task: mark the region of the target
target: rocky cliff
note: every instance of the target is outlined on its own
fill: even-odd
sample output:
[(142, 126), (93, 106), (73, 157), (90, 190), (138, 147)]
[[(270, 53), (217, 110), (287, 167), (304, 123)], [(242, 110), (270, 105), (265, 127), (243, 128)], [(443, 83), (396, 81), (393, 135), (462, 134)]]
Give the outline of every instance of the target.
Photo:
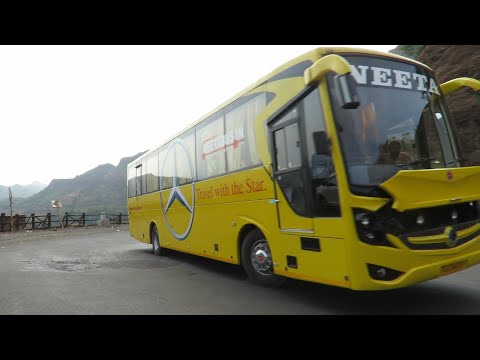
[[(480, 45), (427, 45), (420, 53), (417, 60), (431, 67), (436, 73), (440, 83), (459, 77), (469, 77), (480, 80)], [(474, 92), (469, 89), (462, 89), (446, 97), (447, 101), (456, 124), (462, 146), (463, 156), (466, 160), (465, 165), (480, 165), (480, 106)]]
[(389, 52), (396, 54), (414, 59), (417, 59), (419, 55), (425, 47), (427, 45), (399, 45), (394, 49), (390, 50)]

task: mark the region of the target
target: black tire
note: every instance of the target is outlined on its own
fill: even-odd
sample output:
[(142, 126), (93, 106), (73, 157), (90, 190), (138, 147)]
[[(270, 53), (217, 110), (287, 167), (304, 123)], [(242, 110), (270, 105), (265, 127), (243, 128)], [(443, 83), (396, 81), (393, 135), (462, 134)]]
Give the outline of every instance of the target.
[(158, 231), (155, 225), (152, 227), (151, 234), (152, 251), (154, 255), (161, 256), (165, 255), (167, 251), (166, 252), (167, 249), (161, 247), (160, 244), (159, 238)]
[[(250, 280), (254, 283), (260, 285), (272, 287), (277, 287), (281, 285), (285, 282), (286, 278), (273, 273), (273, 260), (268, 243), (263, 234), (260, 230), (256, 229), (249, 232), (246, 236), (243, 242), (241, 252), (242, 265)], [(259, 257), (254, 255), (260, 253)]]

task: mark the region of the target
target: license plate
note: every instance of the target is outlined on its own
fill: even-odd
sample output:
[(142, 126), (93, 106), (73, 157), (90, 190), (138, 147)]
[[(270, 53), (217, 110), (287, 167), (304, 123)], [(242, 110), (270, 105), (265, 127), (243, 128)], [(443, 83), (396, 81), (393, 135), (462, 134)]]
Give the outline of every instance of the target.
[(441, 275), (445, 275), (449, 274), (465, 269), (467, 264), (467, 260), (463, 260), (461, 261), (449, 264), (442, 266), (441, 267), (440, 271)]

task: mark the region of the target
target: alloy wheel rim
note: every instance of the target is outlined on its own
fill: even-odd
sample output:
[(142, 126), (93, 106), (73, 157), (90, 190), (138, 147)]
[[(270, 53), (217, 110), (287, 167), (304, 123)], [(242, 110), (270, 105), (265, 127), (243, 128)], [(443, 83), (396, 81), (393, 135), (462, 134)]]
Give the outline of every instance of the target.
[(251, 262), (255, 271), (264, 276), (268, 276), (273, 274), (273, 262), (270, 249), (269, 248), (268, 243), (265, 239), (261, 239), (253, 244), (250, 256)]

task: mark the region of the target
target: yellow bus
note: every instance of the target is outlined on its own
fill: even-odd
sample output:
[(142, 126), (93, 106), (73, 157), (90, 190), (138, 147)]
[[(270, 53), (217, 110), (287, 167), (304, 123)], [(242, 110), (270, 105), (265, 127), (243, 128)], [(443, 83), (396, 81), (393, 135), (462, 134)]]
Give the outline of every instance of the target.
[(270, 286), (279, 285), (286, 277), (359, 290), (383, 290), (408, 286), (468, 268), (480, 262), (480, 167), (465, 167), (458, 136), (444, 96), (464, 86), (480, 92), (480, 81), (462, 77), (439, 85), (432, 69), (423, 64), (394, 54), (351, 48), (318, 48), (294, 59), (279, 67), (209, 113), (159, 147), (146, 153), (128, 165), (127, 178), (130, 233), (133, 238), (152, 245), (153, 254), (160, 255), (171, 249), (243, 266), (249, 278), (256, 283)]

